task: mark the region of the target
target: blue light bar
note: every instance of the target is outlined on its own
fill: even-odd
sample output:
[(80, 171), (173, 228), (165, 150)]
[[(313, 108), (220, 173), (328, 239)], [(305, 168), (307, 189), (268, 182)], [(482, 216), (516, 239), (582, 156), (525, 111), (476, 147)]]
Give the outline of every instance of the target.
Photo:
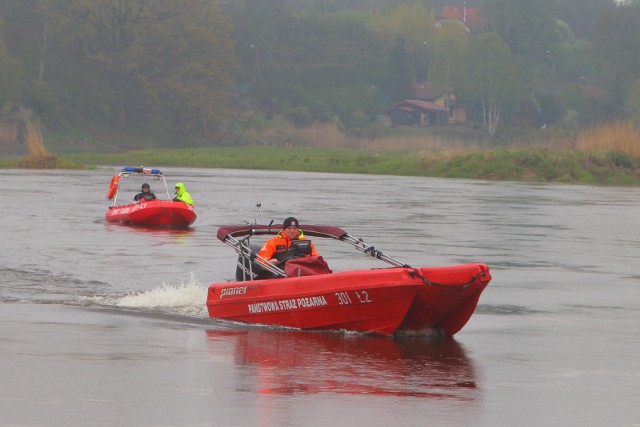
[(130, 172), (137, 173), (150, 174), (161, 175), (162, 173), (159, 169), (155, 169), (140, 167), (124, 167), (121, 172)]

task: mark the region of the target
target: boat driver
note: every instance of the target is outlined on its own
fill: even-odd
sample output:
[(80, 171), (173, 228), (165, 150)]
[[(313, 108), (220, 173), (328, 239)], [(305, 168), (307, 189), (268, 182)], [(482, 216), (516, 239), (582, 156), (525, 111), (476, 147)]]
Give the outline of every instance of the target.
[[(299, 223), (297, 219), (293, 217), (289, 217), (284, 220), (281, 231), (275, 236), (265, 242), (257, 255), (267, 260), (272, 264), (282, 268), (284, 263), (290, 254), (290, 249), (294, 240), (307, 240), (299, 227)], [(310, 242), (310, 253), (304, 256), (319, 256), (312, 242)]]
[(134, 201), (138, 202), (145, 201), (149, 201), (156, 200), (156, 197), (154, 193), (150, 191), (150, 186), (148, 183), (144, 183), (141, 188), (141, 192), (135, 195), (134, 197)]

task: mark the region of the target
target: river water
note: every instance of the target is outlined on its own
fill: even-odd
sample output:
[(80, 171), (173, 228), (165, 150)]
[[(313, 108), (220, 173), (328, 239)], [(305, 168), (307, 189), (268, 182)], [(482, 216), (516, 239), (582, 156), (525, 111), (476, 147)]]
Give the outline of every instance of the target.
[[(0, 426), (358, 426), (543, 426), (640, 426), (640, 266), (640, 189), (338, 174), (173, 168), (164, 171), (171, 186), (181, 180), (195, 200), (198, 219), (189, 230), (156, 230), (108, 224), (104, 220), (107, 187), (116, 167), (103, 167), (90, 171), (0, 170), (0, 193), (5, 201), (0, 219)], [(295, 214), (302, 223), (336, 224), (400, 261), (419, 267), (478, 262), (490, 264), (493, 277), (469, 323), (451, 340), (417, 337), (392, 339), (345, 334), (286, 331), (239, 326), (209, 319), (205, 307), (207, 285), (234, 277), (236, 254), (215, 237), (219, 225), (280, 220)], [(385, 266), (342, 243), (314, 241), (334, 271)]]

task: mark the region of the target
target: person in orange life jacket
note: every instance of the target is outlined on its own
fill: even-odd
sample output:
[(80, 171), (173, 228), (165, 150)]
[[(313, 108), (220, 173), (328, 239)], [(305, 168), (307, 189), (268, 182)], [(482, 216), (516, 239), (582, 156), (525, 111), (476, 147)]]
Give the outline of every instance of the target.
[[(284, 220), (282, 230), (275, 236), (265, 242), (258, 254), (261, 257), (267, 260), (272, 264), (276, 265), (280, 265), (282, 260), (286, 258), (287, 252), (291, 246), (293, 240), (307, 240), (299, 227), (299, 223), (297, 219), (293, 217), (289, 217)], [(306, 256), (319, 256), (318, 252), (316, 251), (315, 246), (311, 242), (311, 254)]]
[(143, 201), (147, 201), (156, 200), (156, 197), (154, 193), (150, 191), (150, 185), (147, 183), (143, 183), (141, 189), (141, 193), (136, 194), (134, 197), (134, 201), (138, 202)]

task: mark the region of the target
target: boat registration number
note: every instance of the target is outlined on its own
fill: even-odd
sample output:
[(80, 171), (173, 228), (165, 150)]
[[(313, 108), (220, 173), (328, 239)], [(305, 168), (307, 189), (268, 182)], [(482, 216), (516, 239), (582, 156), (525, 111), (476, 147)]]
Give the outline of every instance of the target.
[[(353, 301), (348, 292), (336, 292), (335, 295), (337, 296), (339, 305), (344, 305), (353, 304)], [(354, 291), (355, 297), (356, 295), (357, 302), (362, 303), (370, 303), (372, 302), (367, 291), (363, 290), (364, 291)]]

